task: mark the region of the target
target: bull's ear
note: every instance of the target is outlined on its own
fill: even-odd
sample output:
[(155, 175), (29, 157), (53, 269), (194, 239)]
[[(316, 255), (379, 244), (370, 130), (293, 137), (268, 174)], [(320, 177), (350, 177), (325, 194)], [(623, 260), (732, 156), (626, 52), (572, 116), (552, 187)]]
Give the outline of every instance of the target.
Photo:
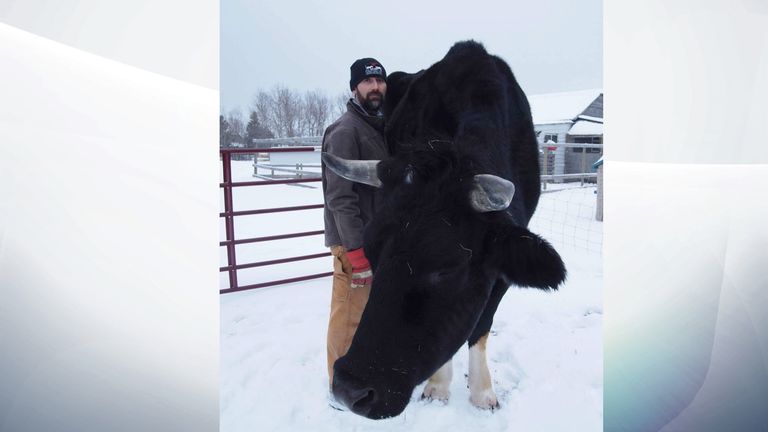
[(566, 279), (566, 269), (560, 256), (548, 242), (523, 227), (509, 225), (491, 239), (491, 246), (496, 252), (496, 261), (500, 268), (502, 276), (511, 283), (521, 286), (545, 289), (556, 289)]

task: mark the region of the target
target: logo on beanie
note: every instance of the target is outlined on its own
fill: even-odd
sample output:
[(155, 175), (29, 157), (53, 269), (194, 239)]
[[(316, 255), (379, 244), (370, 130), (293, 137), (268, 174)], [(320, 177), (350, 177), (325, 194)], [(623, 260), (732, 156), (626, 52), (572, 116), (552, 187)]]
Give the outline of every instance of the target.
[(379, 76), (383, 75), (382, 69), (380, 65), (374, 64), (369, 65), (365, 66), (365, 75), (379, 75)]
[(350, 82), (349, 80), (350, 90), (355, 90), (356, 85), (367, 78), (375, 77), (379, 77), (384, 80), (386, 80), (386, 70), (375, 58), (362, 58), (355, 61), (350, 67)]

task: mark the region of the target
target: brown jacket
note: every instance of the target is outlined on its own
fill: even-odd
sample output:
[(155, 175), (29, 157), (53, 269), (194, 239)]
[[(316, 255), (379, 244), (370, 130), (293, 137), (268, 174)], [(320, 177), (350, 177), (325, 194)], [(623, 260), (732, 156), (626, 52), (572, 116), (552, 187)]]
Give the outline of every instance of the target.
[[(324, 215), (325, 227), (325, 246), (343, 245), (347, 250), (359, 249), (363, 243), (363, 228), (370, 221), (374, 211), (374, 203), (375, 187), (352, 182), (338, 176), (323, 165), (322, 170), (322, 182), (325, 205)], [(344, 159), (363, 160), (382, 160), (388, 155), (384, 137), (384, 117), (369, 115), (358, 105), (350, 99), (347, 103), (347, 112), (326, 129), (323, 137), (322, 150)]]

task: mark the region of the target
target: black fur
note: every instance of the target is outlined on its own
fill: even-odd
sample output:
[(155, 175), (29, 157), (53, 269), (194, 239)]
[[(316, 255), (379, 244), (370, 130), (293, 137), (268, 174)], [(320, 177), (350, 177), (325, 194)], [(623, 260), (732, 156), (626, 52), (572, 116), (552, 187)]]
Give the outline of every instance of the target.
[[(415, 386), (429, 377), (467, 341), (472, 345), (489, 330), (497, 307), (509, 284), (555, 290), (565, 277), (565, 269), (559, 256), (547, 242), (525, 229), (539, 199), (538, 150), (528, 102), (506, 63), (490, 54), (477, 42), (469, 41), (455, 44), (441, 61), (417, 74), (391, 73), (385, 110), (388, 117), (386, 139), (395, 156), (378, 164), (378, 173), (383, 185), (379, 192), (379, 211), (365, 231), (365, 251), (374, 269), (374, 281), (369, 301), (349, 352), (336, 362), (333, 393), (355, 412), (373, 419), (398, 415), (406, 407)], [(507, 211), (480, 214), (471, 208), (467, 197), (475, 174), (493, 174), (513, 181), (517, 191)]]

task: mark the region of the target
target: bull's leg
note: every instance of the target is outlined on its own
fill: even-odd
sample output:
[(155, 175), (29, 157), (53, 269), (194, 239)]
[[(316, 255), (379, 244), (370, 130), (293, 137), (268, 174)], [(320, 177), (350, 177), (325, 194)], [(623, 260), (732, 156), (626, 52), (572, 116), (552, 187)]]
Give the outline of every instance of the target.
[(494, 285), (484, 310), (475, 328), (468, 339), (469, 349), (469, 376), (470, 400), (476, 406), (483, 409), (494, 409), (499, 407), (498, 401), (493, 389), (489, 370), (487, 365), (486, 352), (486, 346), (489, 332), (493, 321), (493, 317), (503, 296), (507, 290), (508, 285), (499, 279)]
[(487, 365), (486, 352), (486, 346), (488, 333), (479, 339), (475, 344), (470, 347), (469, 354), (469, 374), (468, 378), (470, 391), (470, 401), (477, 407), (483, 409), (494, 409), (500, 407), (495, 392), (493, 391), (490, 373)]
[(438, 400), (443, 402), (447, 402), (450, 395), (450, 391), (449, 389), (452, 378), (452, 359), (449, 359), (444, 365), (429, 378), (422, 395), (422, 399), (433, 400)]

